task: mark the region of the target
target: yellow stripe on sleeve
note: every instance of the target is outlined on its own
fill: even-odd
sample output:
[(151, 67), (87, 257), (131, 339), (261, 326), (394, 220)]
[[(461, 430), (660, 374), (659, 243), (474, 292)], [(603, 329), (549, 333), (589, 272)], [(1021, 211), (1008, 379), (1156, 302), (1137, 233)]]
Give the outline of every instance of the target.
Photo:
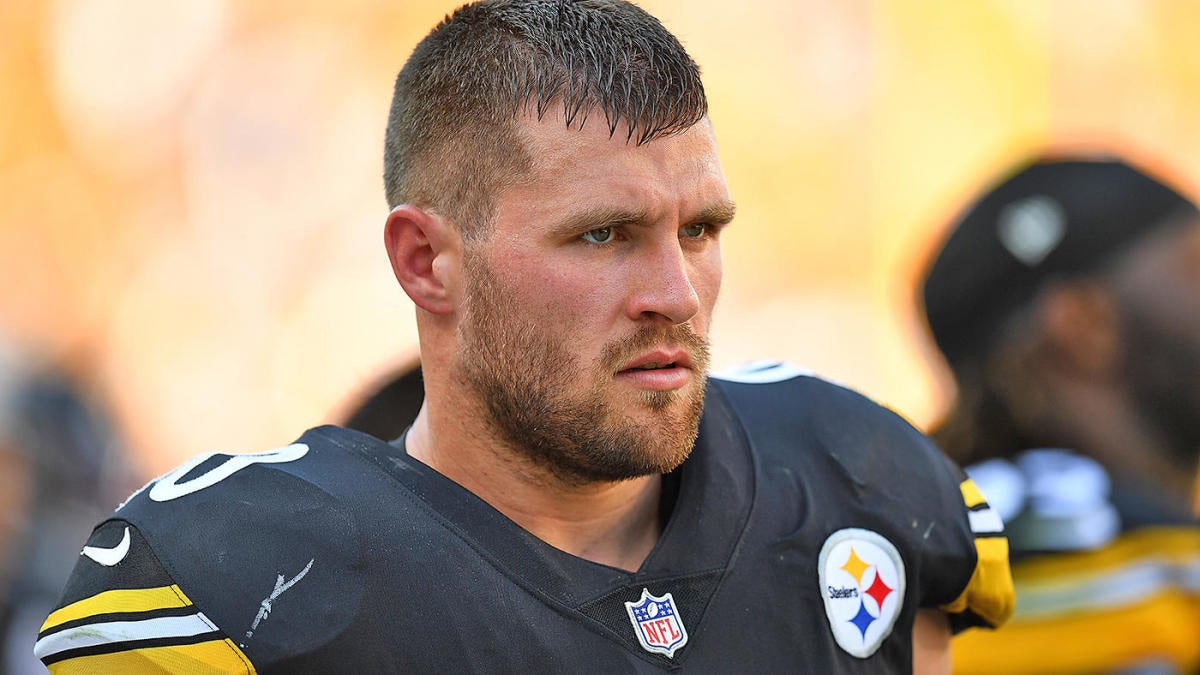
[(1015, 594), (1009, 561), (1009, 550), (1007, 538), (1002, 537), (976, 538), (977, 563), (967, 586), (955, 600), (940, 607), (945, 612), (955, 614), (969, 610), (995, 627), (1002, 625), (1011, 617), (1015, 607)]
[(177, 674), (200, 675), (257, 675), (254, 666), (241, 650), (228, 638), (195, 644), (137, 649), (113, 653), (83, 656), (52, 663), (49, 668), (51, 675), (93, 675), (97, 673)]
[(960, 484), (960, 488), (965, 504), (968, 508), (973, 508), (987, 501), (983, 494), (972, 480), (968, 478)]
[(45, 631), (67, 622), (102, 614), (129, 612), (141, 612), (169, 608), (187, 607), (193, 604), (177, 585), (139, 589), (121, 589), (105, 591), (58, 609), (49, 615), (39, 631)]

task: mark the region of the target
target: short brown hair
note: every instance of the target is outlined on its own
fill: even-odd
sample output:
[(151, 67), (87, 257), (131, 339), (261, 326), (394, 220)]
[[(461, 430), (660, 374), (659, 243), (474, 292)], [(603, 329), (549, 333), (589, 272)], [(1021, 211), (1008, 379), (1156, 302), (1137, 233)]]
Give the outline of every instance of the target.
[(384, 159), (384, 181), (389, 206), (412, 203), (447, 215), (468, 238), (479, 234), (492, 217), (495, 194), (531, 166), (516, 129), (516, 118), (526, 112), (535, 112), (539, 120), (554, 106), (561, 103), (567, 125), (582, 126), (596, 109), (602, 112), (611, 134), (625, 128), (628, 141), (639, 144), (688, 129), (707, 115), (707, 104), (697, 65), (659, 21), (633, 4), (619, 0), (484, 0), (463, 6), (447, 17), (418, 45), (397, 77), (386, 135)]

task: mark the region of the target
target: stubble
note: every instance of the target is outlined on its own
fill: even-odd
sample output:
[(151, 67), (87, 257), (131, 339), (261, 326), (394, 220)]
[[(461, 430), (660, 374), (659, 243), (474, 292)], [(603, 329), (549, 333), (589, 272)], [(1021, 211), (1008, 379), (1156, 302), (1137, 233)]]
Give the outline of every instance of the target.
[[(529, 319), (505, 291), (484, 260), (471, 255), (466, 262), (467, 313), (459, 330), (461, 348), (459, 370), (486, 408), (487, 422), (493, 433), (515, 452), (564, 483), (577, 484), (618, 481), (668, 472), (680, 465), (692, 451), (702, 414), (709, 353), (707, 340), (687, 324), (664, 327), (642, 327), (628, 337), (607, 343), (593, 363), (577, 358), (561, 328), (541, 325)], [(648, 348), (675, 344), (690, 353), (696, 385), (685, 391), (642, 391), (638, 400), (619, 408), (610, 403), (614, 375), (627, 361)], [(650, 422), (636, 415), (638, 405), (654, 414)]]

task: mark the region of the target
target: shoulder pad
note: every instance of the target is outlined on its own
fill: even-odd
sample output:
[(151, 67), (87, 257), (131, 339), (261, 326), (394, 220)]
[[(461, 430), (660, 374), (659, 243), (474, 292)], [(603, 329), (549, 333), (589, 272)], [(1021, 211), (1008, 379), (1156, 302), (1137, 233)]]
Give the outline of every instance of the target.
[(165, 571), (137, 528), (121, 520), (109, 520), (96, 529), (83, 548), (57, 609), (48, 616), (40, 631), (33, 653), (55, 673), (114, 672), (163, 672), (169, 668), (189, 672), (255, 673), (255, 669), (246, 654), (188, 596)]
[(1119, 533), (1121, 525), (1118, 512), (1110, 501), (1111, 481), (1105, 469), (1095, 460), (1060, 449), (1034, 449), (1017, 456), (1016, 465), (1025, 480), (1028, 497), (1025, 510), (1008, 525), (1009, 535), (1015, 549), (1029, 551), (1077, 550), (1097, 548), (1113, 540)]
[(360, 476), (364, 468), (341, 448), (312, 432), (298, 442), (267, 453), (236, 455), (216, 453), (199, 456), (146, 485), (123, 504), (114, 515), (138, 528), (168, 574), (198, 607), (257, 663), (269, 663), (280, 656), (308, 651), (331, 640), (346, 629), (356, 615), (365, 588), (361, 560), (363, 548), (355, 511), (353, 476)]

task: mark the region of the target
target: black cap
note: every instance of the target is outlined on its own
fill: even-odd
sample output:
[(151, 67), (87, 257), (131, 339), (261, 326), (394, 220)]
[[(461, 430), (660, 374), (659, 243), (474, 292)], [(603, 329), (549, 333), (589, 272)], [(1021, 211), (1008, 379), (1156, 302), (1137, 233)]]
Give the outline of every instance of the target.
[(1122, 161), (1044, 160), (1022, 165), (978, 199), (954, 225), (928, 271), (923, 286), (925, 313), (937, 345), (951, 364), (986, 351), (1005, 319), (1029, 302), (1047, 280), (1091, 272), (1139, 238), (1196, 207), (1177, 192)]

